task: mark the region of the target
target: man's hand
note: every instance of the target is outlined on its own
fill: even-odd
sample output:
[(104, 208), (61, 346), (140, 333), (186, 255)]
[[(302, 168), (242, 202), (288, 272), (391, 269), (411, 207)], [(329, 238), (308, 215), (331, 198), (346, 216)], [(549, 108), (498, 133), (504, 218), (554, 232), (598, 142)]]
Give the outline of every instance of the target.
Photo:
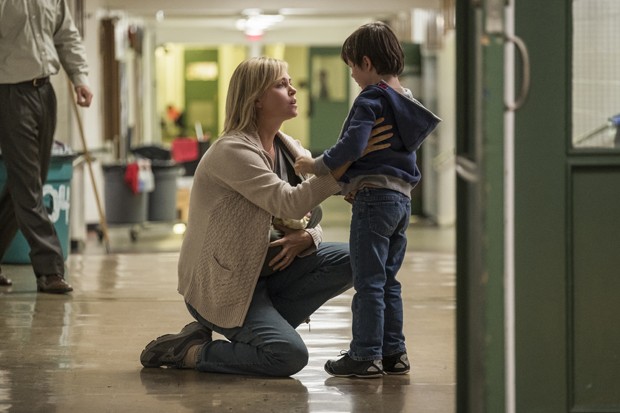
[(75, 90), (77, 102), (78, 105), (84, 107), (89, 107), (92, 101), (93, 95), (88, 86), (84, 85), (79, 85), (74, 88)]

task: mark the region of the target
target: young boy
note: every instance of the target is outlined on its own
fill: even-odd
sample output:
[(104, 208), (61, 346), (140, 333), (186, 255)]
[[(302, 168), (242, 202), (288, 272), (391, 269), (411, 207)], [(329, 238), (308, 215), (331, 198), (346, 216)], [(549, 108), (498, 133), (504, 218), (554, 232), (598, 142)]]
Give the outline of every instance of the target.
[[(416, 165), (416, 150), (440, 120), (413, 98), (411, 92), (401, 86), (398, 77), (402, 72), (404, 64), (404, 52), (394, 33), (386, 24), (375, 22), (360, 27), (345, 40), (340, 56), (351, 69), (351, 76), (363, 90), (356, 99), (346, 120), (338, 142), (316, 159), (299, 157), (294, 165), (297, 172), (323, 175), (344, 165), (352, 164), (340, 180), (345, 199), (353, 204), (350, 234), (350, 247), (355, 293), (352, 304), (352, 339), (349, 350), (338, 360), (328, 360), (324, 369), (331, 375), (341, 377), (380, 377), (386, 374), (406, 374), (410, 369), (403, 332), (403, 308), (400, 282), (395, 278), (403, 261), (407, 243), (406, 232), (410, 217), (410, 192), (420, 179), (420, 172)], [(385, 118), (384, 124), (391, 124), (393, 136), (386, 141), (390, 147), (362, 157), (373, 123), (380, 118)]]

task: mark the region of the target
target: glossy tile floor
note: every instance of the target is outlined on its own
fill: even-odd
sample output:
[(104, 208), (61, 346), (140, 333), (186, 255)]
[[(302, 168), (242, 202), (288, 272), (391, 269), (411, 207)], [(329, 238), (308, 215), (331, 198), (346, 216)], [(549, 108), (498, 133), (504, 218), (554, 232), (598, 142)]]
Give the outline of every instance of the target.
[[(310, 328), (304, 325), (298, 329), (309, 347), (310, 363), (304, 370), (287, 380), (201, 373), (187, 370), (141, 369), (139, 355), (144, 346), (158, 335), (177, 331), (191, 320), (176, 289), (176, 269), (181, 236), (173, 236), (169, 224), (146, 224), (139, 229), (137, 241), (131, 242), (128, 228), (110, 228), (110, 252), (106, 252), (95, 234), (91, 234), (82, 254), (70, 254), (67, 263), (74, 292), (70, 295), (37, 294), (31, 266), (3, 265), (3, 273), (14, 280), (13, 287), (0, 287), (0, 412), (251, 412), (299, 412), (454, 413), (455, 383), (455, 265), (453, 229), (442, 229), (420, 222), (413, 222), (409, 231), (409, 251), (399, 276), (404, 290), (406, 334), (412, 369), (409, 375), (370, 379), (332, 378), (322, 369), (326, 359), (337, 358), (341, 349), (347, 349), (350, 336), (350, 291), (330, 301), (313, 316)], [(327, 241), (347, 241), (349, 205), (339, 200), (328, 200), (324, 205), (324, 227)]]

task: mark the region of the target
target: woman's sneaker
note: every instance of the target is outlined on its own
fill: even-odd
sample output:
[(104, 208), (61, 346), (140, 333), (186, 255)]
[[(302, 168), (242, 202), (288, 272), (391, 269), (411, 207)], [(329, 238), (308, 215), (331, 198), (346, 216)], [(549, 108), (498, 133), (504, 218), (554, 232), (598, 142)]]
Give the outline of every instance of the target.
[(345, 351), (343, 355), (339, 360), (331, 360), (327, 361), (324, 367), (326, 372), (335, 377), (348, 377), (371, 378), (383, 377), (384, 373), (381, 360), (358, 361), (351, 358)]
[(384, 356), (383, 361), (383, 369), (386, 374), (391, 375), (407, 374), (410, 370), (410, 364), (406, 352), (402, 352), (392, 355), (388, 356)]
[(167, 334), (159, 337), (148, 344), (142, 352), (140, 356), (140, 361), (144, 367), (163, 367), (183, 368), (183, 360), (189, 348), (195, 345), (205, 344), (212, 341), (212, 332), (208, 329), (197, 322), (188, 323), (178, 334)]

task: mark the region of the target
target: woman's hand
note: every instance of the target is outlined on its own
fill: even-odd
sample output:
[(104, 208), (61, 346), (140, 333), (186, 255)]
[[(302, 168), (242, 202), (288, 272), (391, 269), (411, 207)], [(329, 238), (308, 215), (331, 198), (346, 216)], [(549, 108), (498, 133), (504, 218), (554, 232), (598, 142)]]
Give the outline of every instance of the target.
[[(393, 132), (387, 132), (392, 129), (392, 125), (390, 124), (382, 126), (376, 126), (384, 121), (384, 118), (378, 118), (375, 122), (366, 147), (362, 155), (362, 157), (372, 152), (388, 148), (392, 144), (388, 143), (380, 143), (393, 136)], [(353, 162), (347, 162), (340, 167), (331, 171), (331, 174), (334, 179), (339, 180)]]
[(376, 126), (385, 120), (384, 118), (380, 118), (375, 121), (375, 125), (372, 130), (368, 143), (364, 151), (362, 157), (372, 152), (383, 149), (387, 148), (392, 145), (388, 143), (379, 144), (388, 139), (393, 136), (393, 132), (388, 132), (392, 129), (392, 125), (390, 124), (382, 126)]
[(285, 234), (282, 238), (272, 242), (269, 245), (270, 247), (281, 246), (282, 250), (267, 264), (275, 271), (279, 271), (288, 267), (298, 255), (307, 249), (312, 245), (313, 240), (310, 234), (304, 230), (292, 230), (288, 228), (280, 226), (273, 226), (278, 230)]

